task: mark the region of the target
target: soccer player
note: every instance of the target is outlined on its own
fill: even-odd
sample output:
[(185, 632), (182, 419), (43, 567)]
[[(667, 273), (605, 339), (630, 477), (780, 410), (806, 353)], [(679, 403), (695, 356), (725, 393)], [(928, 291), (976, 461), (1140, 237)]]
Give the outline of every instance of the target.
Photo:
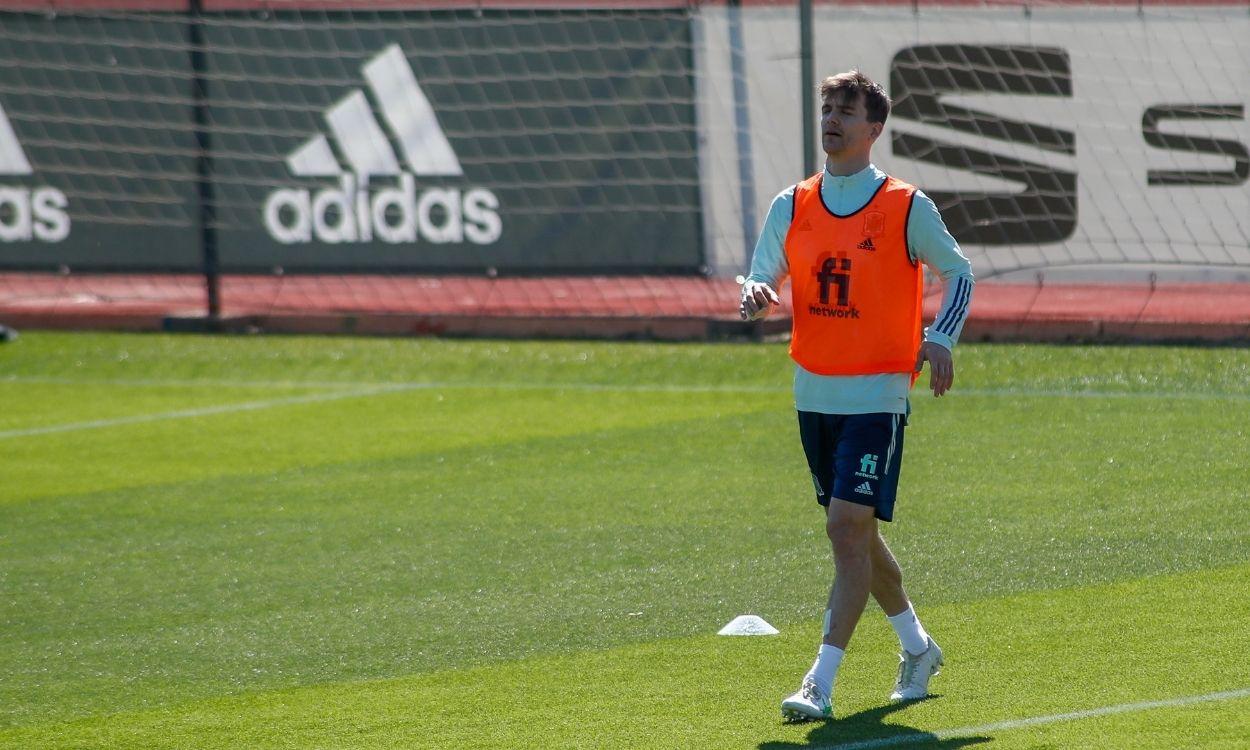
[[(794, 317), (790, 353), (795, 362), (794, 389), (800, 437), (832, 544), (835, 574), (824, 616), (822, 643), (799, 691), (782, 701), (782, 715), (790, 721), (829, 718), (837, 670), (870, 594), (882, 608), (901, 642), (900, 663), (891, 701), (922, 699), (943, 663), (942, 651), (920, 622), (904, 590), (900, 567), (879, 531), (878, 521), (892, 521), (909, 407), (908, 394), (925, 361), (930, 363), (930, 385), (934, 396), (942, 396), (953, 383), (952, 348), (961, 333), (973, 289), (971, 266), (946, 228), (934, 203), (915, 187), (883, 173), (871, 163), (870, 152), (887, 119), (891, 102), (881, 86), (856, 70), (826, 78), (820, 86), (822, 145), (827, 157), (823, 171), (779, 193), (773, 201), (753, 255), (751, 272), (741, 288), (740, 315), (747, 320), (759, 319), (780, 302), (776, 289), (790, 276)], [(940, 312), (922, 334), (922, 262), (942, 278), (945, 288)]]

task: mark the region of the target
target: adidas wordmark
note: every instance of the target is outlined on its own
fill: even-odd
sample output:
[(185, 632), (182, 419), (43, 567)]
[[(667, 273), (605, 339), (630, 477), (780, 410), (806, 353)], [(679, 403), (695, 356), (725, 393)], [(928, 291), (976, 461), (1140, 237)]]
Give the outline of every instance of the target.
[[(312, 242), (339, 243), (381, 241), (389, 243), (413, 243), (420, 237), (428, 242), (492, 244), (503, 234), (496, 195), (484, 188), (430, 188), (417, 193), (415, 176), (461, 177), (464, 171), (399, 45), (390, 45), (363, 66), (362, 71), (383, 122), (378, 121), (364, 89), (354, 89), (325, 112), (329, 134), (315, 134), (285, 159), (292, 176), (337, 178), (337, 186), (313, 192), (307, 189), (281, 189), (271, 192), (264, 207), (264, 222), (272, 238), (285, 244)], [(388, 186), (371, 192), (373, 177), (384, 177)], [(331, 146), (331, 136), (349, 167), (344, 169)]]

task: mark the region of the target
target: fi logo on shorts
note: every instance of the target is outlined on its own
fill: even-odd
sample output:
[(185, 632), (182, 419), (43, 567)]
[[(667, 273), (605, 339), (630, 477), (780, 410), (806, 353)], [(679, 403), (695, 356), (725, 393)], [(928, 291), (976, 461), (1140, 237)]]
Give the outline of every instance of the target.
[(879, 458), (877, 454), (864, 454), (860, 460), (860, 467), (858, 472), (856, 472), (856, 476), (877, 479), (877, 462)]

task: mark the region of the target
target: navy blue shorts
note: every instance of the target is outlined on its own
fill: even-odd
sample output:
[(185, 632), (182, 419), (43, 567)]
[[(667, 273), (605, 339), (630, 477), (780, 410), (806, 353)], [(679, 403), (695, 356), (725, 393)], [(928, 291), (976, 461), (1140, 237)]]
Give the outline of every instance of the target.
[(798, 411), (800, 436), (815, 487), (818, 503), (827, 507), (831, 497), (875, 508), (875, 517), (886, 522), (892, 520), (901, 462), (906, 415), (883, 413), (837, 415)]

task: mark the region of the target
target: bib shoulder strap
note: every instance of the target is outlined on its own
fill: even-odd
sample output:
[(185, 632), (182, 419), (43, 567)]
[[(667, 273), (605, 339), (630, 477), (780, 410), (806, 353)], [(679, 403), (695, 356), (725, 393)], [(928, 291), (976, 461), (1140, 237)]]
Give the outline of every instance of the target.
[(823, 172), (814, 175), (796, 184), (794, 194), (794, 213), (797, 215), (803, 207), (810, 203), (813, 199), (819, 200)]
[(891, 176), (887, 176), (882, 191), (882, 195), (893, 193), (901, 193), (903, 197), (910, 199), (917, 189), (915, 186)]

